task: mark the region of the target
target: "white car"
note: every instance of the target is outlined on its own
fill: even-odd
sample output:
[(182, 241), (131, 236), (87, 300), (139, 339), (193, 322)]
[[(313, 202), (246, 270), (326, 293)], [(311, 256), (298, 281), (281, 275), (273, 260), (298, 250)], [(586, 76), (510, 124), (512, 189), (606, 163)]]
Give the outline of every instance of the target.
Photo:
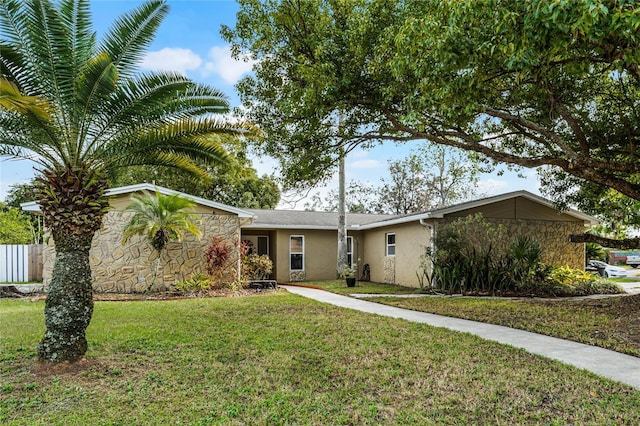
[(633, 267), (634, 268), (638, 268), (636, 267), (640, 266), (640, 255), (628, 255), (626, 259), (626, 264)]
[(598, 272), (602, 277), (607, 278), (623, 278), (627, 277), (627, 271), (623, 268), (607, 264), (601, 261), (595, 260), (590, 260), (584, 270), (589, 271)]

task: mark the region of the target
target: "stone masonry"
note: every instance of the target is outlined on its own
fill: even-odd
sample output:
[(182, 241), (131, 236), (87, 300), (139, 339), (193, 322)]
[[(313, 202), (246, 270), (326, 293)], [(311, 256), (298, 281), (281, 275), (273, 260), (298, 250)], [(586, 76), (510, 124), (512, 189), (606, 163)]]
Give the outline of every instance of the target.
[[(105, 216), (102, 229), (95, 235), (90, 253), (90, 261), (93, 277), (93, 287), (96, 292), (131, 293), (145, 291), (152, 280), (155, 261), (158, 254), (143, 237), (132, 237), (126, 245), (121, 244), (123, 228), (133, 213), (122, 214), (113, 210)], [(190, 278), (195, 274), (206, 273), (203, 257), (212, 237), (217, 236), (224, 238), (235, 248), (240, 236), (240, 219), (233, 215), (196, 214), (198, 225), (203, 237), (199, 240), (190, 234), (185, 234), (184, 242), (172, 242), (163, 250), (156, 279), (152, 291), (164, 291), (173, 288), (177, 282)], [(49, 285), (55, 254), (55, 248), (51, 239), (49, 244), (45, 246), (43, 274), (44, 284)], [(239, 274), (239, 257), (236, 248), (232, 256), (236, 259), (223, 277), (223, 281), (234, 281)]]
[(384, 283), (391, 284), (396, 284), (395, 277), (395, 256), (385, 256), (384, 259), (384, 266), (383, 264), (384, 272)]
[[(551, 265), (557, 265), (568, 266), (575, 269), (583, 269), (585, 265), (585, 249), (583, 244), (570, 243), (568, 238), (570, 234), (580, 234), (585, 232), (584, 224), (580, 221), (571, 221), (563, 222), (557, 221), (510, 219), (503, 219), (485, 218), (488, 222), (501, 225), (506, 228), (510, 237), (514, 238), (517, 236), (527, 236), (533, 238), (538, 241), (542, 249), (542, 262)], [(448, 219), (447, 224), (453, 221)]]

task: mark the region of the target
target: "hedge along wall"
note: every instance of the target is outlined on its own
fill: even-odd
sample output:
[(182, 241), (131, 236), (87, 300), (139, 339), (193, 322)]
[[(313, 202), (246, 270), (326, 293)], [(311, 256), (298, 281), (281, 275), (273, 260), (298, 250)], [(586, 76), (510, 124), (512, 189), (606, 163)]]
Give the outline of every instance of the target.
[[(488, 222), (495, 225), (502, 225), (507, 229), (509, 237), (513, 239), (517, 236), (528, 236), (538, 241), (543, 251), (542, 260), (545, 264), (568, 266), (575, 269), (585, 269), (585, 245), (569, 242), (569, 234), (580, 234), (585, 232), (585, 227), (583, 221), (557, 221), (522, 219), (506, 219), (484, 218)], [(451, 223), (460, 218), (446, 219), (446, 223)]]
[[(116, 211), (111, 211), (105, 215), (102, 229), (95, 235), (90, 253), (90, 262), (92, 270), (94, 291), (99, 292), (130, 293), (144, 291), (152, 281), (154, 262), (158, 254), (146, 240), (140, 237), (132, 237), (124, 247), (121, 242), (123, 229), (133, 213), (122, 214)], [(176, 283), (199, 273), (206, 273), (203, 256), (213, 236), (218, 236), (227, 240), (234, 248), (230, 265), (223, 277), (223, 281), (234, 281), (239, 272), (239, 256), (237, 245), (240, 235), (241, 219), (234, 215), (196, 214), (198, 225), (203, 237), (199, 240), (187, 233), (182, 243), (172, 242), (163, 251), (153, 291), (163, 291), (171, 289)], [(49, 284), (51, 277), (55, 255), (55, 248), (51, 238), (50, 243), (45, 247), (43, 277), (44, 284)]]

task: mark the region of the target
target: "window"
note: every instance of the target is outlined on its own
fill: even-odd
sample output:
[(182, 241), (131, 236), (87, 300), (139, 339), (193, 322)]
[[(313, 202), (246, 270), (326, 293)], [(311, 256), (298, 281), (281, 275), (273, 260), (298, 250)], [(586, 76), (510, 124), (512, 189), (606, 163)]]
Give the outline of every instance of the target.
[(386, 236), (386, 256), (395, 256), (396, 248), (396, 242), (395, 233), (387, 233)]
[(347, 237), (347, 265), (349, 266), (353, 266), (353, 237)]
[(265, 236), (258, 236), (257, 239), (257, 245), (258, 255), (269, 255), (269, 237)]
[(290, 271), (299, 271), (304, 270), (304, 237), (300, 236), (292, 235), (290, 238)]

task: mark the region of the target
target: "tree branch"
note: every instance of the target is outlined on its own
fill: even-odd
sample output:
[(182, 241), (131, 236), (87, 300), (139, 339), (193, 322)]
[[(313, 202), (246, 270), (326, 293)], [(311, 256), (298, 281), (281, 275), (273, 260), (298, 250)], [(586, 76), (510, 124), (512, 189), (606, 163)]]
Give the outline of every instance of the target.
[(619, 239), (612, 239), (591, 234), (587, 233), (583, 234), (573, 234), (569, 236), (569, 241), (573, 243), (595, 243), (607, 248), (630, 249), (636, 249), (640, 248), (640, 238)]

